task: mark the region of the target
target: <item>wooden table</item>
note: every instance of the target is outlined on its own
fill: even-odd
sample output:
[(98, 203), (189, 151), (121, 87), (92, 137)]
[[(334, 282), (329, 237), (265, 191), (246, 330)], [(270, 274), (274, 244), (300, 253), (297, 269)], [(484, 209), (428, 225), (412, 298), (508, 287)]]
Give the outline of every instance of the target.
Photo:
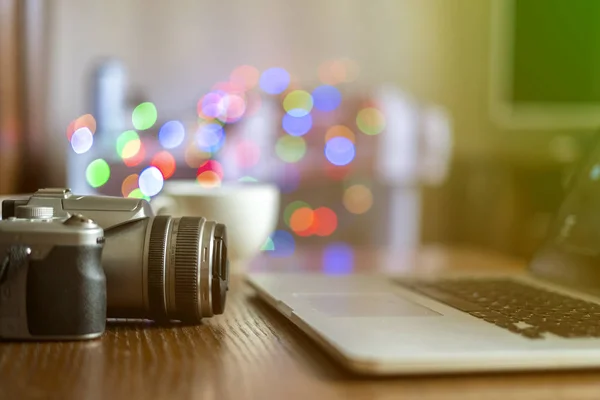
[[(538, 373), (396, 378), (377, 379), (354, 376), (339, 367), (309, 339), (286, 320), (255, 298), (238, 275), (233, 280), (225, 315), (206, 320), (202, 325), (193, 327), (156, 327), (150, 323), (138, 322), (113, 323), (100, 341), (65, 343), (0, 343), (0, 399), (129, 399), (347, 399), (506, 399), (600, 399), (600, 372)], [(356, 249), (355, 264), (357, 270), (385, 269), (393, 271), (455, 269), (493, 269), (522, 268), (522, 263), (492, 254), (435, 248), (426, 248), (416, 252), (392, 252)], [(290, 270), (320, 268), (320, 249), (306, 249), (291, 259), (271, 259), (267, 257), (256, 260), (250, 268)]]

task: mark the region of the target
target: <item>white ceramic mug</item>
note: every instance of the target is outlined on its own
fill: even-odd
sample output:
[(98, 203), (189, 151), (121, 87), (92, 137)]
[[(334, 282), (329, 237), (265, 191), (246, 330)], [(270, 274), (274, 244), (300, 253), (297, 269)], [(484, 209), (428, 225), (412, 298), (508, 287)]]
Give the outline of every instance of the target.
[(279, 211), (280, 195), (279, 190), (275, 185), (260, 183), (247, 183), (225, 184), (221, 187), (209, 188), (204, 188), (194, 181), (166, 181), (162, 192), (150, 202), (156, 215), (167, 214), (175, 217), (190, 216), (200, 216), (225, 224), (228, 232), (228, 250), (231, 261), (236, 264), (247, 261), (258, 254), (261, 248), (276, 227)]

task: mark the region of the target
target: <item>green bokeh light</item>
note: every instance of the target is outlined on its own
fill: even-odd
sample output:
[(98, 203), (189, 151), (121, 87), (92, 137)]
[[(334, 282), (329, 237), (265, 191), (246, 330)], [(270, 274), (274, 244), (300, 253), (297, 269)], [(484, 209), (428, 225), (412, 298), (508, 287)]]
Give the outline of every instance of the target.
[(275, 246), (273, 241), (269, 236), (261, 248), (261, 251), (273, 251), (275, 250)]
[(128, 143), (132, 141), (138, 141), (140, 140), (139, 136), (136, 131), (130, 130), (124, 132), (117, 138), (116, 145), (116, 150), (119, 157), (123, 158), (124, 154), (124, 150)]
[(290, 163), (295, 163), (299, 161), (303, 158), (306, 153), (307, 148), (306, 143), (303, 138), (286, 135), (278, 139), (275, 150), (279, 158), (284, 161)]
[(135, 129), (140, 130), (145, 130), (151, 128), (156, 122), (158, 117), (157, 110), (154, 104), (150, 102), (142, 103), (135, 108), (132, 114), (132, 122)]
[(131, 198), (144, 199), (150, 201), (150, 197), (147, 196), (143, 194), (143, 192), (138, 188), (134, 189), (127, 197)]
[(258, 182), (258, 180), (257, 179), (250, 176), (246, 176), (239, 178), (238, 182)]
[(368, 135), (376, 135), (382, 132), (385, 128), (386, 124), (385, 117), (382, 112), (375, 108), (370, 107), (360, 110), (357, 115), (356, 120), (357, 127), (364, 133)]
[(314, 102), (311, 94), (305, 91), (301, 90), (296, 90), (291, 92), (285, 97), (283, 102), (283, 106), (286, 112), (295, 117), (301, 117), (309, 114), (313, 107)]
[(290, 221), (291, 217), (296, 210), (302, 208), (311, 208), (311, 206), (307, 203), (303, 201), (298, 200), (292, 202), (286, 206), (284, 210), (283, 217), (285, 223), (289, 228), (290, 224)]
[(105, 160), (101, 159), (96, 159), (89, 164), (86, 170), (86, 179), (88, 183), (91, 187), (96, 188), (100, 187), (107, 183), (110, 177), (110, 168), (108, 164)]

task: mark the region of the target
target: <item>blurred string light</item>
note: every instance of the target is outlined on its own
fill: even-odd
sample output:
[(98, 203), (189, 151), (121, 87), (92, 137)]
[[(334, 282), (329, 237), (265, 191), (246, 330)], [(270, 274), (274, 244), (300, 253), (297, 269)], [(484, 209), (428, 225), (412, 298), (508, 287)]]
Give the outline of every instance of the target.
[(137, 188), (133, 190), (127, 197), (132, 198), (144, 199), (150, 201), (150, 197), (145, 195), (144, 194), (139, 188)]
[(270, 237), (272, 245), (273, 250), (269, 251), (268, 255), (275, 257), (288, 257), (294, 254), (295, 248), (295, 241), (293, 237), (289, 232), (282, 230), (276, 230)]
[(221, 165), (218, 161), (214, 160), (207, 160), (199, 167), (197, 171), (197, 175), (196, 179), (199, 184), (204, 187), (216, 187), (220, 186), (223, 178), (223, 169)]
[(133, 110), (132, 117), (132, 122), (135, 129), (140, 130), (146, 130), (151, 128), (157, 122), (158, 115), (156, 107), (153, 103), (149, 102), (145, 102), (140, 104)]
[(255, 178), (250, 176), (245, 176), (240, 178), (239, 177), (238, 182), (248, 183), (252, 183), (257, 182), (259, 181)]
[(328, 161), (333, 164), (339, 166), (347, 165), (354, 159), (355, 155), (355, 150), (354, 143), (347, 138), (343, 137), (335, 137), (326, 142), (324, 153)]
[(351, 246), (345, 243), (339, 242), (329, 243), (324, 249), (322, 256), (323, 271), (327, 274), (334, 275), (341, 275), (350, 273), (354, 268), (354, 252)]
[(289, 227), (290, 227), (290, 223), (291, 217), (294, 213), (297, 210), (303, 208), (311, 208), (309, 204), (303, 201), (297, 200), (288, 204), (285, 208), (283, 214), (283, 219), (285, 224)]
[(359, 111), (356, 118), (356, 124), (359, 129), (364, 133), (368, 135), (376, 135), (382, 132), (385, 128), (386, 124), (385, 117), (381, 111), (375, 108), (371, 107), (367, 107)]
[(260, 149), (256, 143), (252, 141), (248, 140), (242, 140), (236, 144), (235, 151), (236, 162), (239, 167), (246, 168), (250, 168), (258, 164), (260, 160)]
[(282, 128), (289, 134), (293, 136), (301, 136), (309, 132), (312, 127), (313, 123), (312, 116), (309, 114), (300, 117), (296, 117), (290, 114), (286, 113), (282, 119)]
[(176, 161), (174, 157), (169, 152), (165, 151), (161, 151), (153, 156), (150, 165), (155, 167), (162, 173), (164, 180), (168, 179), (173, 176), (176, 170)]
[[(136, 154), (132, 156), (127, 158), (123, 158), (123, 162), (126, 166), (131, 167), (132, 167), (136, 166), (140, 164), (144, 161), (146, 156), (146, 152), (143, 143), (140, 143), (140, 145), (139, 149)], [(125, 153), (129, 153), (129, 151), (125, 150)], [(133, 147), (134, 144), (129, 145)]]
[(123, 196), (124, 197), (128, 197), (134, 190), (139, 189), (138, 182), (139, 178), (139, 174), (131, 174), (124, 179), (122, 184), (121, 187), (121, 192)]
[[(294, 233), (299, 236), (305, 237), (313, 235), (325, 237), (326, 236), (330, 236), (336, 230), (338, 223), (337, 215), (334, 211), (327, 207), (320, 207), (314, 210), (313, 210), (307, 205), (302, 205), (298, 203), (291, 213), (287, 224)], [(286, 216), (284, 211), (284, 220)]]
[(217, 118), (223, 122), (230, 123), (238, 122), (237, 121), (242, 118), (246, 110), (246, 104), (244, 98), (238, 95), (234, 94), (227, 94), (222, 98), (221, 103), (222, 112)]
[(225, 132), (221, 124), (214, 122), (208, 123), (201, 123), (196, 133), (196, 144), (199, 149), (205, 152), (211, 153), (215, 153), (221, 149), (225, 142)]
[(328, 112), (333, 111), (339, 107), (342, 100), (342, 96), (340, 92), (336, 87), (328, 85), (323, 85), (314, 89), (312, 93), (312, 98), (314, 102), (314, 106), (317, 110)]
[(279, 94), (283, 92), (287, 89), (289, 85), (291, 80), (290, 75), (284, 68), (277, 67), (273, 67), (266, 70), (262, 73), (259, 81), (259, 85), (261, 89), (265, 92), (269, 94)]
[(329, 128), (326, 133), (325, 138), (325, 143), (335, 137), (342, 137), (346, 138), (352, 142), (352, 143), (356, 143), (355, 135), (350, 128), (343, 125), (336, 125)]
[(305, 156), (307, 148), (306, 143), (303, 138), (292, 136), (286, 135), (279, 138), (276, 143), (275, 150), (278, 157), (285, 162), (290, 163), (295, 163), (301, 160)]
[(206, 120), (211, 120), (216, 118), (222, 113), (222, 109), (221, 100), (225, 93), (223, 92), (214, 91), (206, 94), (200, 99), (198, 103), (197, 110), (199, 117)]
[(294, 117), (302, 117), (309, 114), (313, 108), (314, 102), (311, 94), (303, 90), (294, 90), (286, 95), (283, 101), (283, 107), (285, 111), (289, 114)]
[(86, 179), (88, 183), (91, 187), (96, 188), (100, 187), (107, 183), (109, 179), (111, 174), (110, 167), (106, 161), (102, 159), (96, 159), (91, 162), (86, 169)]
[(360, 71), (358, 64), (354, 61), (345, 57), (344, 59), (334, 60), (327, 60), (320, 65), (318, 69), (318, 77), (324, 84), (335, 85), (340, 83), (353, 82), (358, 78)]
[(350, 213), (355, 214), (361, 214), (365, 213), (372, 207), (373, 203), (373, 195), (371, 190), (367, 186), (360, 184), (356, 184), (349, 187), (344, 191), (343, 198), (343, 205)]
[(140, 151), (141, 147), (141, 141), (137, 132), (132, 130), (129, 130), (122, 133), (117, 137), (116, 146), (116, 150), (119, 157), (123, 159), (130, 158), (134, 156)]
[(183, 124), (179, 121), (168, 121), (160, 128), (158, 136), (159, 141), (162, 146), (167, 149), (172, 149), (177, 147), (181, 145), (185, 138), (185, 129)]
[(242, 86), (245, 90), (249, 90), (255, 87), (258, 83), (260, 77), (260, 73), (258, 69), (250, 65), (241, 65), (234, 69), (230, 75), (230, 81), (237, 85)]
[(273, 241), (271, 237), (268, 237), (265, 242), (261, 247), (261, 251), (271, 251), (275, 250), (275, 246)]
[(92, 148), (93, 142), (93, 135), (90, 129), (86, 127), (81, 127), (74, 132), (71, 138), (71, 146), (75, 153), (82, 154), (88, 151)]
[(97, 125), (94, 117), (90, 114), (86, 114), (81, 116), (74, 120), (68, 125), (66, 134), (69, 141), (71, 141), (72, 137), (76, 131), (83, 128), (87, 128), (91, 133), (92, 135), (95, 134)]
[(150, 197), (157, 195), (162, 189), (164, 184), (164, 179), (162, 174), (160, 170), (154, 166), (150, 166), (145, 169), (140, 173), (138, 181), (139, 188), (144, 195)]

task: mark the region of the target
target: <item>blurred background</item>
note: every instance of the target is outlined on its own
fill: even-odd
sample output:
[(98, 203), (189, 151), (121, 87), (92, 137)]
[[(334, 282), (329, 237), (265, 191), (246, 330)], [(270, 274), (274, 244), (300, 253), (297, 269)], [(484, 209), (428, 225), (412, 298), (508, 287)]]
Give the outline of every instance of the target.
[(303, 243), (322, 242), (342, 258), (356, 245), (399, 246), (440, 243), (480, 247), (527, 257), (539, 243), (561, 198), (572, 167), (584, 155), (600, 122), (600, 26), (596, 23), (600, 2), (593, 0), (341, 0), (291, 2), (274, 0), (232, 1), (179, 0), (175, 2), (132, 0), (0, 0), (0, 194), (32, 192), (39, 187), (67, 186), (78, 192), (151, 198), (160, 193), (166, 179), (189, 179), (206, 188), (237, 182), (273, 182), (283, 191), (279, 226), (263, 248), (278, 257), (288, 257)]

